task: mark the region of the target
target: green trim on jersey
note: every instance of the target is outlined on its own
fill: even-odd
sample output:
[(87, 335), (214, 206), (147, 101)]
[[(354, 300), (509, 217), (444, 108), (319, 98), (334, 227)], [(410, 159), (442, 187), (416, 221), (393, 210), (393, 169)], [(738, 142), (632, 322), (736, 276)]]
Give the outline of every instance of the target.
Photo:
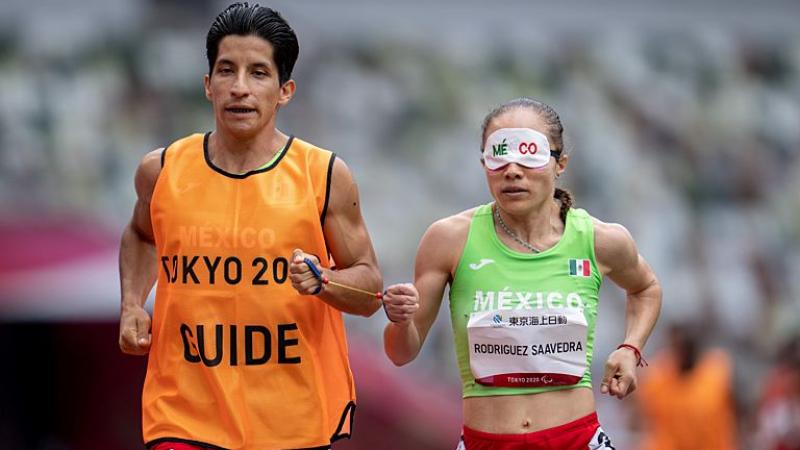
[(239, 175), (243, 175), (249, 172), (259, 171), (265, 169), (274, 163), (284, 153), (288, 150), (289, 145), (285, 145), (280, 151), (276, 152), (270, 160), (261, 166), (257, 168), (241, 173)]
[[(449, 293), (451, 322), (454, 330), (455, 347), (462, 383), (463, 397), (530, 394), (582, 387), (591, 387), (591, 367), (598, 302), (598, 295), (602, 279), (597, 266), (594, 248), (594, 229), (591, 217), (584, 209), (569, 209), (563, 235), (556, 245), (540, 253), (521, 253), (508, 248), (497, 236), (494, 226), (492, 204), (486, 204), (477, 208), (473, 216), (462, 255), (456, 269)], [(570, 293), (578, 293), (584, 306), (583, 312), (587, 322), (586, 371), (578, 384), (566, 386), (548, 387), (491, 387), (476, 383), (470, 368), (467, 329), (467, 323), (472, 312), (479, 307), (476, 294), (482, 292), (499, 291), (542, 293), (560, 293), (563, 299)], [(570, 276), (570, 260), (588, 260), (592, 263), (589, 277)], [(519, 303), (514, 298), (510, 303), (515, 306)]]

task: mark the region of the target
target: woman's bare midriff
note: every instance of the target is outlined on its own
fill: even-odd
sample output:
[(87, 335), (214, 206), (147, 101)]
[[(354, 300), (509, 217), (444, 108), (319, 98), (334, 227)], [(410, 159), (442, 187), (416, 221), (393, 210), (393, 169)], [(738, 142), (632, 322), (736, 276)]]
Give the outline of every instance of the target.
[(564, 424), (581, 418), (595, 411), (595, 406), (592, 389), (584, 387), (527, 395), (514, 395), (479, 397), (470, 397), (463, 400), (464, 425), (474, 430), (499, 434), (518, 434), (534, 432)]

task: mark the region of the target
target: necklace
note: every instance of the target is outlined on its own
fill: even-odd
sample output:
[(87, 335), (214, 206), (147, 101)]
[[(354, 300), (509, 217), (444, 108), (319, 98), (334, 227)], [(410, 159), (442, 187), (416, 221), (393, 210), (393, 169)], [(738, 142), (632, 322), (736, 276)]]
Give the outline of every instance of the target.
[(539, 250), (526, 241), (523, 240), (515, 233), (509, 228), (503, 220), (499, 212), (499, 208), (495, 207), (495, 216), (499, 224), (506, 234), (512, 238), (518, 243), (529, 250), (534, 253), (540, 253), (540, 250)]

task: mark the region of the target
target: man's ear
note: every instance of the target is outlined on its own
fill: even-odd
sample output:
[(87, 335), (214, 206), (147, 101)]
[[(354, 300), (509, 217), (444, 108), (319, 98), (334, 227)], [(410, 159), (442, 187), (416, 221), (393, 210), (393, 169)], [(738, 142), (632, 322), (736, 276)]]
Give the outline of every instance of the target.
[(210, 101), (212, 101), (212, 94), (210, 88), (210, 76), (209, 74), (205, 74), (203, 80), (204, 87), (205, 93), (206, 98)]
[(292, 78), (283, 84), (280, 89), (280, 96), (278, 102), (278, 106), (284, 106), (289, 103), (293, 96), (296, 90), (296, 84)]

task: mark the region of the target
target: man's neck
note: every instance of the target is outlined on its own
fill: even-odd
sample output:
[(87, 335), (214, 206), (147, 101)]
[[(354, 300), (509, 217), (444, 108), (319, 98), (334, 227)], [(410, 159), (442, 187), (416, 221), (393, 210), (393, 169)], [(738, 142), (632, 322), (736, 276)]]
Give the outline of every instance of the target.
[(218, 128), (209, 136), (209, 156), (214, 165), (229, 173), (245, 173), (262, 166), (273, 158), (275, 154), (283, 148), (288, 140), (287, 136), (275, 128), (271, 128), (251, 137), (244, 138), (226, 133)]

